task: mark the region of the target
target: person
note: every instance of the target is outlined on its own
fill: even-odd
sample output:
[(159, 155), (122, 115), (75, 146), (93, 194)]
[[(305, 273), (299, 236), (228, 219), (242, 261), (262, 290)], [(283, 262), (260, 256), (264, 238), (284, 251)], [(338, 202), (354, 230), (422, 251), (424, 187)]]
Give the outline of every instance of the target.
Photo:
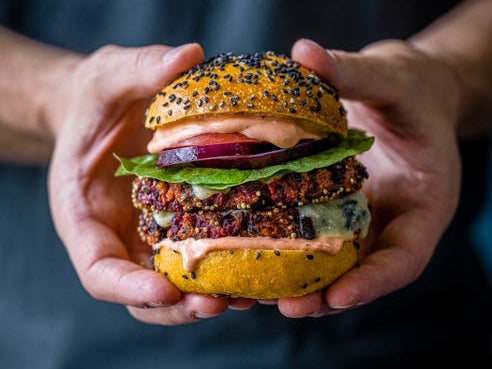
[[(8, 163), (49, 164), (48, 193), (54, 225), (84, 289), (94, 298), (126, 306), (130, 314), (141, 322), (163, 325), (191, 323), (214, 317), (205, 323), (166, 330), (146, 330), (145, 339), (165, 343), (162, 353), (144, 350), (149, 363), (162, 361), (176, 367), (210, 366), (219, 367), (233, 363), (237, 367), (297, 367), (320, 362), (332, 367), (379, 366), (409, 367), (418, 363), (490, 362), (490, 293), (467, 244), (458, 220), (445, 234), (458, 206), (462, 159), (457, 133), (470, 135), (490, 131), (491, 96), (486, 90), (492, 79), (489, 67), (492, 57), (491, 1), (465, 1), (422, 31), (403, 41), (389, 39), (371, 43), (357, 52), (339, 51), (303, 38), (294, 43), (290, 55), (336, 86), (348, 111), (349, 122), (377, 137), (374, 148), (362, 158), (371, 176), (366, 189), (375, 213), (371, 233), (363, 246), (361, 264), (325, 291), (300, 298), (284, 298), (274, 302), (280, 314), (265, 305), (273, 302), (183, 294), (162, 277), (148, 269), (148, 253), (137, 240), (129, 196), (129, 181), (114, 178), (115, 163), (113, 151), (129, 157), (143, 152), (149, 136), (140, 123), (150, 97), (181, 72), (204, 60), (204, 50), (196, 43), (185, 43), (194, 38), (169, 14), (197, 16), (204, 5), (185, 3), (161, 13), (178, 32), (174, 40), (178, 47), (157, 45), (138, 47), (103, 46), (86, 55), (43, 44), (4, 28), (1, 32), (0, 88), (1, 158)], [(51, 289), (60, 284), (51, 268), (67, 268), (53, 263), (51, 252), (42, 231), (48, 229), (42, 208), (25, 208), (45, 195), (37, 187), (45, 172), (9, 167), (2, 170), (3, 195), (10, 211), (2, 228), (2, 254), (9, 258), (17, 252), (16, 268), (2, 286), (35, 286), (22, 277), (36, 268), (36, 276), (53, 273)], [(92, 366), (121, 361), (129, 366), (138, 344), (125, 338), (144, 329), (118, 316), (127, 325), (99, 331), (94, 342), (87, 338), (75, 342), (86, 346), (71, 347), (72, 359), (62, 354), (62, 339), (76, 340), (69, 322), (58, 324), (45, 356), (46, 367), (57, 366), (56, 360), (88, 359)], [(294, 29), (278, 44), (268, 22), (261, 22), (251, 31), (251, 17), (281, 12), (277, 2), (248, 5), (238, 2), (223, 9), (210, 5), (209, 14), (246, 16), (240, 23), (222, 17), (221, 30), (198, 27), (204, 41), (228, 35), (231, 51), (244, 30), (266, 43), (243, 40), (242, 47), (286, 48), (303, 29)], [(21, 307), (3, 335), (16, 332), (11, 324), (21, 324), (26, 311), (26, 299), (42, 306), (44, 294), (16, 295), (15, 306)], [(323, 25), (323, 16), (339, 17), (331, 7), (318, 18), (311, 11), (307, 26)], [(472, 174), (482, 176), (484, 155), (474, 152)], [(77, 46), (76, 39), (58, 30), (55, 44)], [(84, 315), (76, 328), (87, 322), (96, 327), (108, 318)], [(472, 304), (474, 314), (461, 323), (455, 315)], [(117, 17), (117, 28), (96, 28), (114, 32), (134, 24)], [(289, 4), (301, 20), (310, 7)], [(9, 351), (6, 367), (22, 367), (13, 358), (18, 351)], [(75, 33), (88, 27), (81, 21), (65, 26)], [(314, 321), (307, 319), (285, 321), (280, 315), (292, 318), (318, 317), (346, 312)], [(473, 182), (476, 196), (483, 195), (485, 182)], [(144, 4), (133, 13), (153, 19)], [(281, 30), (288, 29), (287, 18), (277, 14)], [(476, 212), (475, 204), (465, 203), (464, 214)], [(2, 273), (9, 273), (7, 259), (2, 257)], [(73, 310), (83, 315), (83, 310), (63, 298)], [(98, 313), (116, 314), (104, 304)], [(247, 347), (253, 347), (259, 355), (251, 358)], [(233, 338), (233, 342), (218, 339), (221, 333)], [(453, 324), (457, 334), (444, 337)], [(115, 3), (113, 10), (131, 16)], [(375, 28), (371, 41), (382, 39)], [(266, 349), (282, 350), (273, 357)], [(366, 6), (357, 7), (364, 19)], [(44, 357), (41, 348), (32, 357)], [(116, 352), (113, 358), (98, 353)], [(240, 335), (230, 323), (244, 330)], [(95, 344), (101, 339), (108, 347)], [(1, 343), (12, 349), (3, 337)], [(441, 237), (441, 249), (435, 250)], [(229, 312), (229, 307), (243, 312)], [(247, 318), (248, 325), (238, 323)]]

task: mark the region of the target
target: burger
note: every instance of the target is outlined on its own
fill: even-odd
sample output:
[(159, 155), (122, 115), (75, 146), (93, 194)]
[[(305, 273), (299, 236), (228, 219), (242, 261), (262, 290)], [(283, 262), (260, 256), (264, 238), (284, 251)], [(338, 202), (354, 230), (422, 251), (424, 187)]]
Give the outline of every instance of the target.
[(325, 288), (356, 265), (358, 258), (358, 239), (366, 236), (371, 218), (368, 201), (360, 191), (368, 173), (355, 156), (371, 148), (373, 139), (361, 131), (348, 129), (345, 110), (334, 87), (289, 57), (270, 52), (243, 55), (220, 54), (184, 73), (165, 87), (153, 98), (144, 118), (145, 127), (154, 131), (146, 155), (130, 159), (121, 158), (117, 175), (134, 175), (132, 194), (133, 204), (140, 214), (138, 229), (140, 236), (153, 250), (152, 262), (155, 271), (164, 275), (182, 291), (212, 295), (261, 299), (301, 296)]

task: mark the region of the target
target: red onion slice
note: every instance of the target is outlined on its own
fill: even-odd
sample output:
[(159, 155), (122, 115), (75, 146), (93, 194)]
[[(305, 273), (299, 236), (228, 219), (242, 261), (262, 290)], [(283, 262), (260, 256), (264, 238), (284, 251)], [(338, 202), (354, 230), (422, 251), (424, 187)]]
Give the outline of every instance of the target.
[(280, 149), (276, 146), (267, 142), (251, 142), (182, 147), (164, 150), (159, 153), (156, 166), (162, 168), (179, 165), (190, 164), (201, 167), (228, 169), (234, 168), (241, 169), (258, 169), (310, 155), (327, 149), (333, 146), (335, 140), (333, 136), (318, 140), (303, 140), (293, 147), (285, 149)]

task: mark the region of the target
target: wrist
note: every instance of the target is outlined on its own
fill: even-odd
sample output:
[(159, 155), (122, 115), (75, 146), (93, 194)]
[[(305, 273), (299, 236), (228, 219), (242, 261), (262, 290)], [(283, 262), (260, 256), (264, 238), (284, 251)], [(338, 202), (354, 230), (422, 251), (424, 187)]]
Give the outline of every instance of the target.
[(51, 141), (55, 141), (62, 124), (62, 118), (60, 113), (65, 109), (69, 91), (67, 81), (69, 81), (80, 61), (82, 59), (80, 55), (73, 53), (67, 53), (58, 57), (49, 67), (45, 72), (40, 83), (40, 87), (35, 98), (36, 114), (40, 129), (48, 136)]

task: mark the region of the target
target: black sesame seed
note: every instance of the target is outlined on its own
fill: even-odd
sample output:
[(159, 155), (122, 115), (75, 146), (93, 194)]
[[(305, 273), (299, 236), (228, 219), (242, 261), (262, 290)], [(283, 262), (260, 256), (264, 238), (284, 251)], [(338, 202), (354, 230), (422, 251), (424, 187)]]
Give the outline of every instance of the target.
[(288, 109), (290, 113), (294, 114), (297, 113), (296, 109), (292, 108), (290, 108)]
[(205, 87), (204, 89), (204, 93), (207, 94), (209, 94), (207, 93), (211, 90), (210, 89), (209, 87)]
[(209, 98), (207, 96), (204, 98), (204, 102), (207, 103), (209, 102)]
[(167, 271), (162, 274), (166, 277), (168, 276), (168, 272)]
[(151, 116), (150, 120), (149, 118), (149, 123), (152, 123), (155, 118), (154, 116)]
[(278, 250), (274, 250), (274, 254), (277, 256), (281, 255), (280, 254), (280, 251)]
[(197, 106), (200, 107), (202, 106), (203, 102), (201, 99), (198, 99), (196, 102)]
[(261, 252), (257, 252), (255, 256), (255, 259), (258, 260), (260, 258), (261, 254)]
[(233, 93), (229, 91), (226, 91), (222, 94), (225, 96), (231, 95)]
[(266, 90), (265, 91), (264, 89), (263, 94), (267, 99), (269, 96), (269, 92)]
[(191, 272), (191, 277), (192, 279), (196, 279), (196, 274), (193, 272)]
[(302, 288), (302, 289), (306, 289), (308, 287), (308, 283), (303, 283)]
[(225, 103), (226, 102), (222, 101), (219, 103), (219, 108), (220, 108), (224, 107)]
[(316, 283), (321, 281), (321, 277), (316, 277), (314, 281), (316, 282)]
[(161, 105), (164, 107), (168, 106), (168, 104), (170, 103), (166, 102)]
[(171, 116), (172, 116), (173, 112), (172, 113), (172, 109), (169, 109), (168, 111), (168, 115)]
[(174, 94), (170, 94), (172, 95), (169, 95), (169, 101), (172, 102), (175, 100), (176, 96)]
[(230, 250), (229, 251), (230, 254), (234, 254), (234, 250), (232, 249)]
[(183, 279), (188, 280), (188, 276), (183, 274), (182, 277)]
[(304, 98), (301, 102), (301, 105), (304, 105), (302, 106), (306, 105), (306, 101)]
[(182, 98), (180, 97), (178, 97), (176, 101), (176, 104), (180, 104), (182, 102)]
[(288, 94), (288, 93), (287, 89), (283, 88), (281, 90), (283, 94)]
[(198, 91), (195, 90), (192, 95), (194, 97), (196, 97), (198, 95)]
[(158, 116), (156, 118), (156, 123), (160, 123), (161, 118), (162, 117)]
[(184, 111), (185, 110), (189, 109), (191, 105), (189, 104), (187, 104), (183, 106)]
[(314, 256), (311, 254), (307, 254), (306, 257), (308, 260), (313, 260)]
[(274, 101), (278, 101), (278, 99), (276, 95), (272, 94), (271, 97), (272, 100)]

